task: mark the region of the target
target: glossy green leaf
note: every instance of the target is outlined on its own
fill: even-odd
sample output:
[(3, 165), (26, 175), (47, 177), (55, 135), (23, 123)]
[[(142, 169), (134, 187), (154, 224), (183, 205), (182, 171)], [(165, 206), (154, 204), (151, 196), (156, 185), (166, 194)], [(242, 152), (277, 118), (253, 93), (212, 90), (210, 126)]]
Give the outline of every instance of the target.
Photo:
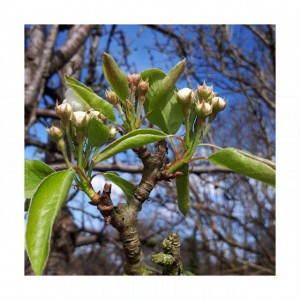
[(171, 134), (175, 134), (178, 130), (183, 122), (184, 118), (182, 107), (178, 102), (174, 93), (177, 89), (175, 87), (171, 88), (169, 92), (162, 96), (154, 109), (151, 108), (153, 101), (155, 102), (159, 94), (158, 92), (161, 88), (162, 82), (166, 75), (164, 72), (158, 69), (150, 69), (142, 72), (141, 76), (144, 80), (148, 79), (149, 83), (149, 90), (146, 96), (144, 104), (145, 113), (148, 114), (147, 119), (153, 124), (157, 126), (166, 133)]
[(97, 155), (94, 162), (99, 162), (109, 158), (125, 150), (133, 148), (138, 147), (151, 143), (156, 142), (165, 138), (168, 136), (162, 132), (154, 129), (138, 129), (128, 133), (110, 144)]
[(88, 90), (88, 91), (93, 93), (93, 90), (79, 81), (67, 75), (65, 75), (65, 80), (68, 86), (69, 85), (78, 86), (87, 90)]
[[(165, 103), (169, 101), (168, 97), (169, 93), (173, 90), (177, 81), (184, 70), (186, 65), (186, 59), (183, 59), (183, 60), (176, 64), (167, 75), (163, 76), (160, 80), (156, 82), (155, 87), (156, 88), (151, 88), (151, 83), (150, 85), (150, 89), (148, 93), (150, 94), (149, 109), (150, 111), (158, 109), (157, 108), (157, 106), (164, 106)], [(143, 77), (145, 75), (142, 75), (142, 79)], [(154, 70), (158, 70), (156, 69), (151, 69)], [(164, 74), (162, 71), (161, 72)]]
[(25, 160), (24, 170), (25, 172), (24, 176), (25, 184), (25, 198), (32, 198), (34, 194), (34, 193), (41, 182), (48, 176), (55, 171), (53, 169), (43, 162), (38, 160)]
[(109, 103), (97, 95), (87, 87), (85, 85), (83, 88), (83, 84), (80, 85), (72, 83), (69, 81), (67, 81), (68, 86), (73, 89), (75, 93), (79, 95), (84, 101), (85, 102), (95, 110), (100, 112), (112, 122), (115, 122), (116, 120), (115, 114), (113, 108), (110, 103)]
[(96, 118), (92, 117), (93, 118), (90, 118), (88, 126), (88, 145), (93, 148), (94, 147), (99, 147), (103, 145), (107, 140), (109, 137), (109, 128), (102, 123), (98, 120)]
[(127, 199), (127, 204), (129, 204), (131, 198), (136, 188), (132, 183), (120, 177), (117, 173), (113, 172), (106, 172), (102, 174), (112, 182), (121, 188), (125, 194)]
[(31, 203), (31, 199), (30, 198), (26, 198), (24, 204), (24, 210), (26, 213), (29, 209), (30, 203)]
[(177, 178), (176, 179), (177, 196), (178, 200), (178, 207), (182, 214), (185, 215), (189, 212), (190, 208), (190, 199), (189, 178), (189, 164), (185, 162), (178, 170), (184, 173), (185, 174)]
[(28, 214), (28, 219), (26, 233), (26, 246), (28, 255), (34, 272), (38, 275), (42, 274), (45, 265), (49, 254), (51, 233), (54, 222), (60, 210), (68, 195), (69, 190), (71, 186), (74, 175), (74, 171), (70, 170), (66, 170), (64, 171), (56, 172), (51, 174), (47, 177), (44, 180), (39, 186), (34, 195), (31, 202)]
[(104, 53), (102, 64), (102, 67), (104, 75), (107, 81), (113, 90), (117, 95), (121, 101), (123, 104), (127, 98), (128, 100), (128, 83), (127, 76), (120, 69), (117, 64), (114, 60), (112, 56), (106, 53)]
[(234, 148), (226, 148), (222, 150), (215, 153), (208, 157), (208, 160), (211, 162), (240, 174), (245, 175), (263, 182), (275, 187), (275, 176), (276, 178), (275, 164), (272, 162)]

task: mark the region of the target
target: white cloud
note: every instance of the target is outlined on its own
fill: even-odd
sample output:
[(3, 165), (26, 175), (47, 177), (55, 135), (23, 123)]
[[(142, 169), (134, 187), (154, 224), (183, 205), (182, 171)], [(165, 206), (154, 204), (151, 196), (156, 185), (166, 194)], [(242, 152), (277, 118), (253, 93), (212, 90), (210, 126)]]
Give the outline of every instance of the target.
[(109, 183), (112, 185), (111, 194), (111, 198), (113, 201), (115, 203), (125, 199), (125, 195), (123, 191), (115, 184), (106, 179), (105, 178), (105, 177), (101, 175), (97, 175), (99, 176), (94, 177), (92, 181), (92, 185), (95, 191), (98, 192), (98, 191), (102, 192), (103, 188), (105, 183)]

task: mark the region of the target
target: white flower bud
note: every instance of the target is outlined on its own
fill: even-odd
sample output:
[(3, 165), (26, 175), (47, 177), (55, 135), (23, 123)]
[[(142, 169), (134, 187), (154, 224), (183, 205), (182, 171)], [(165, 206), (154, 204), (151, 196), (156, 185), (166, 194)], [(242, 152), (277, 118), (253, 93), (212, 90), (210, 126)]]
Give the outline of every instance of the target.
[(82, 111), (77, 111), (73, 113), (71, 119), (76, 127), (81, 128), (86, 127), (88, 123), (89, 117), (87, 113)]
[(89, 113), (90, 116), (92, 117), (96, 117), (96, 118), (100, 117), (100, 112), (99, 111), (91, 110)]
[(64, 103), (68, 103), (71, 105), (73, 112), (81, 111), (85, 111), (89, 109), (90, 107), (79, 95), (75, 93), (75, 91), (70, 88), (65, 92), (66, 99), (62, 102)]
[(50, 128), (46, 128), (47, 131), (49, 135), (52, 140), (57, 141), (63, 138), (63, 134), (61, 129), (57, 127), (52, 125), (52, 127)]
[(117, 131), (115, 127), (111, 127), (109, 130), (109, 136), (110, 138), (114, 138), (116, 135)]
[(213, 86), (207, 86), (204, 81), (203, 86), (198, 86), (197, 90), (198, 98), (201, 99), (203, 98), (206, 99), (212, 94), (213, 90)]
[(68, 103), (63, 103), (60, 105), (56, 105), (56, 107), (55, 109), (58, 116), (62, 119), (69, 119), (71, 117), (72, 113), (72, 108), (70, 104)]
[(215, 97), (212, 99), (212, 103), (214, 111), (221, 111), (225, 109), (226, 105), (227, 104), (223, 98), (219, 97)]
[(190, 106), (192, 103), (194, 97), (194, 93), (191, 89), (187, 88), (183, 88), (176, 93), (176, 97), (179, 102), (183, 105), (186, 106)]
[(212, 113), (212, 106), (208, 103), (204, 103), (202, 109), (203, 112), (205, 116), (207, 116)]
[(205, 103), (196, 103), (195, 109), (196, 113), (199, 117), (205, 117), (211, 114), (212, 112), (212, 105), (208, 104), (210, 103), (203, 102)]

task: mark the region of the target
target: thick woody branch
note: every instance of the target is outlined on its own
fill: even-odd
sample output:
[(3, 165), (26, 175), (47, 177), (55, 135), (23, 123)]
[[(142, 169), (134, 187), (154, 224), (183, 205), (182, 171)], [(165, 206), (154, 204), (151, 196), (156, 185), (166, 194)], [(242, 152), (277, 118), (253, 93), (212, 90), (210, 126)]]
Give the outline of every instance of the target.
[(144, 167), (141, 181), (138, 186), (131, 200), (132, 204), (138, 205), (140, 211), (141, 205), (146, 200), (149, 196), (149, 195), (153, 189), (157, 182), (159, 177), (159, 173), (163, 165), (164, 157), (167, 150), (166, 143), (164, 140), (158, 143), (158, 149), (156, 154), (152, 154), (147, 148), (146, 146), (143, 146), (134, 150), (143, 163)]
[(85, 42), (93, 25), (75, 25), (74, 28), (74, 34), (69, 37), (69, 38), (63, 46), (55, 52), (54, 56), (51, 63), (50, 73), (52, 74), (58, 70), (68, 62), (77, 52)]
[(118, 230), (123, 246), (125, 257), (125, 265), (124, 270), (127, 275), (140, 275), (153, 274), (151, 270), (147, 269), (142, 262), (142, 252), (141, 243), (137, 231), (137, 214), (143, 203), (148, 197), (157, 182), (159, 177), (158, 175), (163, 165), (164, 157), (167, 150), (165, 140), (158, 143), (157, 153), (153, 154), (144, 146), (134, 149), (138, 156), (142, 161), (144, 165), (141, 181), (137, 187), (130, 201), (130, 205), (120, 204), (114, 207), (110, 197), (111, 189), (111, 184), (105, 184), (103, 191), (97, 203), (94, 202), (90, 204), (96, 205), (101, 214), (105, 218), (106, 224), (112, 224), (112, 226)]
[(31, 106), (35, 103), (38, 98), (38, 94), (42, 94), (41, 90), (44, 85), (43, 82), (48, 75), (48, 73), (50, 65), (50, 60), (54, 46), (56, 41), (56, 37), (58, 32), (58, 25), (53, 25), (51, 28), (49, 35), (45, 44), (45, 45), (40, 63), (40, 66), (36, 71), (30, 84), (26, 87), (25, 96), (25, 103), (26, 107), (27, 105)]

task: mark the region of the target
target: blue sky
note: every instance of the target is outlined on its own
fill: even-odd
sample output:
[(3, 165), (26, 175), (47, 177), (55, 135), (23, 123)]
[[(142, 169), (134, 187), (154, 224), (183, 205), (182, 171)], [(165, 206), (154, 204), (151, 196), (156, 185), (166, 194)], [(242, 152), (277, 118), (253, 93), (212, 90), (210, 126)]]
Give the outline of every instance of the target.
[[(161, 69), (167, 73), (173, 65), (182, 59), (181, 57), (173, 58), (171, 62), (168, 56), (162, 52), (156, 51), (151, 51), (155, 65), (150, 61), (148, 50), (154, 48), (153, 44), (154, 42), (153, 35), (149, 29), (136, 25), (118, 25), (117, 30), (120, 29), (124, 31), (127, 42), (133, 50), (128, 56), (129, 64), (134, 63), (134, 69), (130, 70), (123, 66), (120, 67), (126, 74), (129, 72), (140, 72), (146, 69), (155, 67)], [(39, 140), (44, 143), (46, 143), (48, 138), (47, 133), (43, 125), (39, 124), (35, 124), (30, 130), (30, 134), (34, 135)], [(32, 159), (43, 159), (43, 154), (39, 154), (36, 150), (36, 148), (31, 146), (25, 148), (25, 158)], [(121, 50), (116, 41), (113, 39), (109, 52), (116, 59), (122, 55)], [(87, 200), (83, 202), (79, 199), (82, 199), (83, 195), (78, 197), (79, 200), (74, 202), (73, 206), (79, 205), (79, 207), (85, 202), (85, 209), (92, 213), (94, 212), (94, 208), (87, 204)], [(62, 46), (67, 36), (67, 31), (59, 33), (56, 48), (57, 49)], [(98, 49), (98, 56), (101, 56), (106, 46), (107, 40), (107, 36), (103, 36)], [(147, 209), (143, 210), (142, 216), (146, 217), (156, 210), (156, 205), (147, 205), (146, 202)], [(118, 199), (117, 202), (122, 199), (122, 192), (118, 187), (113, 186), (114, 199)], [(96, 190), (101, 189), (105, 180), (100, 175), (94, 183)], [(252, 45), (250, 37), (244, 36), (245, 42), (244, 46), (251, 48)], [(59, 84), (59, 77), (55, 74), (49, 84)], [(228, 107), (234, 106), (237, 99), (231, 95)], [(241, 35), (239, 26), (234, 26), (230, 29)], [(86, 62), (89, 54), (90, 39), (87, 41), (86, 58)], [(81, 79), (83, 82), (87, 73), (86, 69), (83, 69)], [(125, 154), (119, 154), (118, 158), (125, 160), (128, 159)], [(132, 177), (128, 174), (121, 174), (125, 179), (129, 179)], [(181, 80), (176, 87), (183, 88), (184, 84)], [(225, 92), (216, 86), (216, 91), (221, 94)], [(82, 214), (76, 213), (74, 215), (80, 220)], [(209, 85), (214, 84), (209, 79), (205, 81)], [(101, 71), (99, 65), (98, 69), (99, 75)], [(218, 76), (213, 77), (217, 82)], [(158, 34), (158, 38), (162, 38), (160, 34)], [(104, 90), (101, 94), (101, 96), (104, 96)], [(134, 153), (128, 152), (130, 156)], [(155, 195), (155, 191), (153, 191), (152, 196)], [(109, 31), (111, 26), (107, 26)], [(205, 79), (204, 73), (202, 78)], [(196, 88), (196, 82), (195, 84), (194, 88)]]

